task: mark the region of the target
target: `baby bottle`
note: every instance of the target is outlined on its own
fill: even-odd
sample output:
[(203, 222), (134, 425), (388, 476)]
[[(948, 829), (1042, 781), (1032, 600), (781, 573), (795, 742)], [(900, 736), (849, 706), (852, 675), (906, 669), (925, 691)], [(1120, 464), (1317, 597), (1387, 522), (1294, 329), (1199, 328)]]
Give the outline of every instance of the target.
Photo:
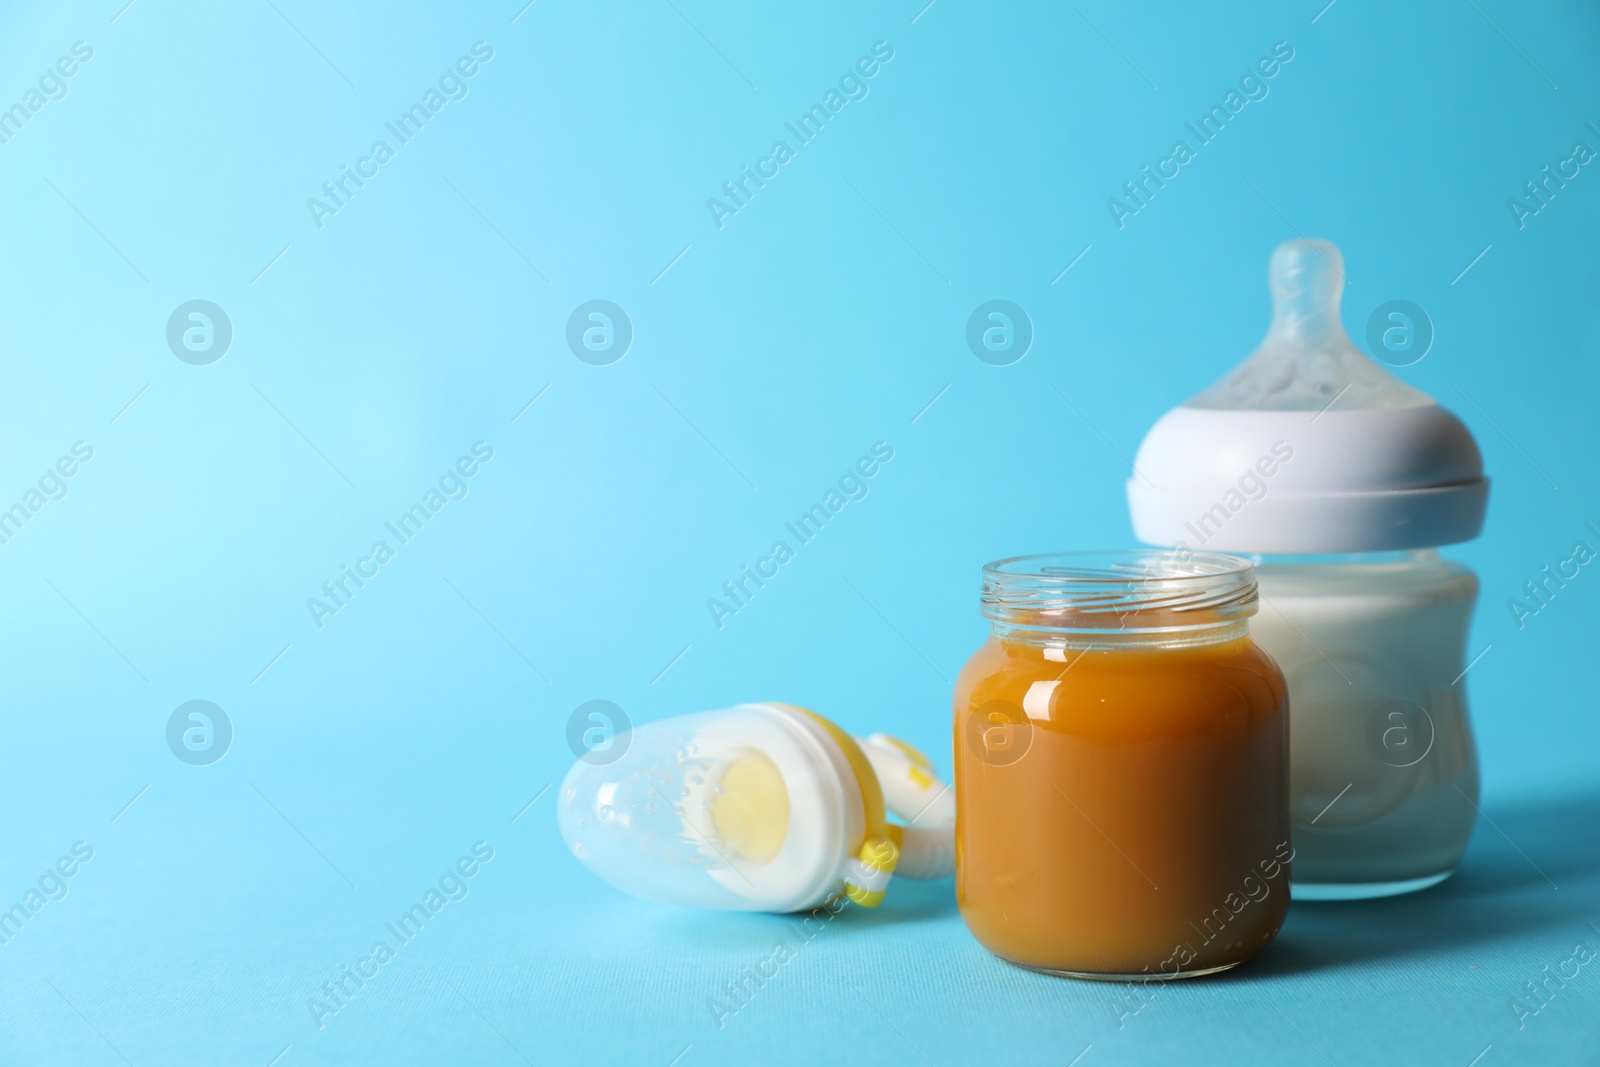
[(1274, 317), (1261, 347), (1221, 381), (1164, 415), (1143, 439), (1127, 489), (1134, 530), (1140, 540), (1177, 549), (1235, 552), (1255, 559), (1261, 606), (1251, 632), (1283, 670), (1289, 690), (1292, 893), (1296, 899), (1351, 899), (1411, 892), (1440, 882), (1454, 871), (1465, 849), (1476, 814), (1478, 779), (1465, 695), (1470, 619), (1479, 584), (1471, 569), (1439, 556), (1436, 547), (1471, 540), (1481, 530), (1489, 488), (1475, 440), (1458, 418), (1355, 348), (1340, 324), (1339, 305), (1344, 279), (1340, 252), (1326, 241), (1296, 240), (1277, 247), (1269, 264)]

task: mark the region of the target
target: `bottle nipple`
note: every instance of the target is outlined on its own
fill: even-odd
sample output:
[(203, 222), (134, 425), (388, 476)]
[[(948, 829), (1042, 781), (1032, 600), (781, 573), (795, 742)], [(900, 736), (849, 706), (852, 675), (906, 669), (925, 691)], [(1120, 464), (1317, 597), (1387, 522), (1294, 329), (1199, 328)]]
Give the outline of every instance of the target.
[(1273, 318), (1267, 341), (1294, 342), (1308, 348), (1318, 348), (1345, 337), (1339, 314), (1344, 277), (1342, 257), (1337, 248), (1328, 241), (1302, 240), (1283, 243), (1273, 253), (1269, 267), (1270, 286), (1274, 304)]
[(1356, 347), (1344, 330), (1340, 316), (1340, 302), (1345, 281), (1342, 256), (1335, 245), (1323, 240), (1298, 239), (1280, 244), (1270, 259), (1269, 280), (1274, 306), (1270, 328), (1256, 351), (1220, 381), (1184, 404), (1192, 408), (1234, 410), (1297, 410), (1320, 411), (1337, 402), (1341, 410), (1412, 407), (1433, 404), (1432, 398), (1408, 385)]

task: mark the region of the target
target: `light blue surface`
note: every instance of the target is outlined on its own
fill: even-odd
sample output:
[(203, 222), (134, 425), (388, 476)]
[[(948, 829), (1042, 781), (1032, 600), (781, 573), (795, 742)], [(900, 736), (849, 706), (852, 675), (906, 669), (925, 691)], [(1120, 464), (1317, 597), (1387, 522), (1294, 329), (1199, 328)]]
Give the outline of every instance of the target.
[[(1600, 548), (1596, 431), (1600, 169), (1589, 163), (1521, 226), (1506, 202), (1580, 140), (1600, 149), (1600, 16), (1587, 4), (1301, 2), (1209, 11), (1176, 4), (821, 3), (780, 10), (689, 1), (414, 4), (99, 2), (4, 7), (0, 103), (18, 101), (79, 40), (94, 53), (0, 148), (4, 203), (0, 505), (10, 506), (79, 440), (94, 453), (0, 550), (0, 595), (7, 607), (0, 898), (16, 901), (80, 840), (94, 853), (0, 950), (0, 1062), (25, 1064), (641, 1063), (1080, 1063), (1576, 1064), (1596, 1062), (1600, 968), (1584, 967), (1520, 1028), (1509, 1001), (1600, 934), (1595, 637), (1600, 580), (1585, 569), (1520, 629), (1506, 602), (1581, 539)], [(1143, 430), (1250, 350), (1267, 325), (1266, 257), (1297, 233), (1334, 239), (1348, 260), (1345, 321), (1358, 341), (1374, 308), (1400, 298), (1425, 308), (1437, 337), (1406, 380), (1443, 398), (1476, 432), (1495, 483), (1485, 535), (1453, 551), (1483, 579), (1470, 676), (1487, 815), (1457, 878), (1404, 901), (1295, 906), (1279, 942), (1236, 976), (1163, 988), (1150, 1002), (1001, 965), (964, 934), (948, 884), (897, 883), (879, 912), (848, 911), (802, 944), (792, 919), (684, 913), (619, 897), (562, 851), (547, 788), (568, 766), (567, 716), (585, 700), (612, 699), (637, 721), (759, 698), (806, 703), (857, 731), (894, 730), (948, 763), (948, 682), (985, 632), (976, 610), (978, 566), (1003, 554), (1130, 543), (1122, 483)], [(879, 440), (895, 455), (836, 519), (719, 629), (706, 605)], [(305, 604), (481, 440), (494, 457), (320, 629)], [(1294, 51), (1254, 99), (1120, 230), (1106, 204), (1279, 43)], [(720, 229), (705, 205), (881, 40), (894, 57)], [(480, 840), (494, 857), (319, 1030), (307, 1005)], [(306, 204), (480, 40), (494, 56), (320, 228)], [(969, 313), (995, 298), (1022, 306), (1036, 333), (1025, 359), (1001, 368), (976, 359), (964, 340)], [(625, 359), (595, 367), (567, 348), (568, 315), (596, 298), (624, 307), (635, 333)], [(219, 704), (235, 730), (225, 759), (193, 767), (167, 748), (168, 716), (191, 699)], [(224, 308), (234, 335), (221, 361), (193, 366), (167, 348), (168, 316), (196, 298)], [(799, 951), (720, 1029), (708, 1004), (783, 937)]]

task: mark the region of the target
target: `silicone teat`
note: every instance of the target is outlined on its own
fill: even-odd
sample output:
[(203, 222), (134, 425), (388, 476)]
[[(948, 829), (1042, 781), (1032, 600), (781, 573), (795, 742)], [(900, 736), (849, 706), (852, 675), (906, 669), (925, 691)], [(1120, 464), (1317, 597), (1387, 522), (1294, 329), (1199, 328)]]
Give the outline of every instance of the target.
[(1187, 407), (1236, 410), (1323, 410), (1336, 401), (1341, 410), (1414, 407), (1434, 403), (1431, 397), (1409, 386), (1353, 345), (1341, 324), (1339, 309), (1345, 278), (1341, 253), (1330, 241), (1301, 239), (1280, 244), (1271, 257), (1269, 277), (1274, 306), (1271, 326), (1257, 350), (1219, 382), (1185, 403)]
[(1330, 242), (1303, 240), (1282, 244), (1274, 252), (1269, 265), (1269, 282), (1274, 304), (1273, 320), (1269, 329), (1268, 340), (1282, 343), (1291, 340), (1308, 349), (1318, 349), (1346, 338), (1339, 315), (1344, 278), (1342, 256)]
[[(563, 781), (556, 811), (561, 831), (573, 854), (602, 879), (637, 897), (691, 906), (734, 910), (797, 911), (843, 896), (875, 907), (897, 867), (909, 877), (936, 878), (952, 874), (954, 802), (922, 756), (889, 738), (855, 739), (821, 717), (786, 704), (755, 704), (667, 719), (636, 727), (618, 738), (621, 755), (607, 763), (580, 758)], [(915, 824), (892, 827), (885, 819), (886, 806)]]

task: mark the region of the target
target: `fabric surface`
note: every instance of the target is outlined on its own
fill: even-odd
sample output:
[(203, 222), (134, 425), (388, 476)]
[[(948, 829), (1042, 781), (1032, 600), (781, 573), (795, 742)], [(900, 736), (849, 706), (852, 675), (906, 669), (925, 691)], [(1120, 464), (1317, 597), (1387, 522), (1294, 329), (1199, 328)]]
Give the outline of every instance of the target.
[[(1593, 670), (1600, 582), (1577, 543), (1600, 552), (1600, 477), (1594, 464), (1600, 177), (1578, 143), (1600, 151), (1600, 17), (1590, 5), (1308, 3), (981, 5), (956, 0), (739, 6), (692, 0), (452, 4), (89, 0), (0, 6), (0, 337), (0, 599), (4, 604), (0, 907), (22, 906), (0, 945), (0, 1064), (101, 1065), (931, 1063), (1552, 1065), (1600, 1062), (1600, 964), (1573, 962), (1579, 943), (1600, 950), (1600, 737)], [(894, 732), (950, 770), (950, 682), (987, 632), (976, 606), (980, 565), (1016, 553), (1131, 545), (1123, 483), (1144, 430), (1248, 354), (1267, 327), (1270, 250), (1300, 234), (1335, 241), (1345, 254), (1345, 327), (1472, 428), (1493, 484), (1483, 537), (1447, 550), (1482, 582), (1465, 677), (1484, 775), (1483, 812), (1461, 871), (1437, 889), (1389, 902), (1294, 905), (1279, 941), (1237, 973), (1144, 991), (1041, 977), (994, 960), (964, 932), (950, 883), (893, 882), (882, 908), (822, 919), (691, 913), (618, 895), (565, 852), (554, 822), (555, 790), (604, 699), (635, 722), (762, 699), (813, 707), (856, 733)], [(1401, 300), (1413, 338), (1383, 340)]]

